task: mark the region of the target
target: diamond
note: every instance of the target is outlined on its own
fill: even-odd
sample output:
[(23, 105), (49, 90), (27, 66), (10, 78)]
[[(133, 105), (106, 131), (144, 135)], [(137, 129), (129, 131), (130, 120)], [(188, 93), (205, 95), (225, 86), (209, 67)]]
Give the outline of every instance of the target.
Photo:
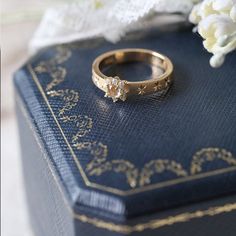
[(122, 80), (117, 76), (113, 77), (109, 77), (105, 79), (106, 83), (106, 90), (105, 97), (111, 97), (113, 101), (114, 102), (115, 102), (119, 99), (123, 101), (125, 101), (127, 96), (128, 89), (127, 88), (126, 81)]

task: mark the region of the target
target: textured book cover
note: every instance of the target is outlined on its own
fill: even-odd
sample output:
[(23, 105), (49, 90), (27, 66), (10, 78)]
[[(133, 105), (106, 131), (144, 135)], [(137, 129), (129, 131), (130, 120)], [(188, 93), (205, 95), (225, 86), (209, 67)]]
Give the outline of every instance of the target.
[[(235, 199), (236, 185), (236, 59), (235, 53), (228, 56), (224, 65), (218, 69), (211, 68), (208, 63), (210, 55), (203, 49), (201, 39), (188, 30), (177, 32), (156, 32), (131, 36), (116, 44), (107, 43), (102, 40), (96, 40), (48, 48), (40, 52), (15, 74), (16, 97), (22, 148), (23, 165), (32, 221), (37, 235), (70, 235), (74, 236), (93, 235), (121, 235), (125, 234), (140, 235), (164, 235), (168, 234), (173, 235), (219, 235), (227, 229), (227, 235), (233, 235), (236, 205)], [(133, 97), (124, 102), (115, 103), (104, 97), (104, 93), (94, 86), (91, 79), (91, 68), (93, 60), (102, 53), (113, 49), (134, 47), (150, 49), (167, 55), (174, 63), (174, 83), (166, 93)], [(146, 65), (132, 64), (127, 67), (111, 68), (107, 73), (120, 75), (132, 80), (143, 79), (150, 75), (150, 70)], [(195, 232), (200, 227), (203, 232)], [(222, 227), (217, 228), (219, 221)]]

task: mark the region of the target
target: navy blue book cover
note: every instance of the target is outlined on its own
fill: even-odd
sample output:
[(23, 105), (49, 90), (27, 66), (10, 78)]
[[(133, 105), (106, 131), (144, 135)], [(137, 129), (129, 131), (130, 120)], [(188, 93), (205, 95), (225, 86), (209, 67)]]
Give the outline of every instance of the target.
[[(228, 56), (224, 65), (218, 69), (211, 68), (209, 64), (209, 55), (203, 48), (200, 37), (187, 30), (180, 32), (152, 33), (147, 36), (129, 37), (117, 44), (108, 43), (101, 40), (54, 47), (42, 51), (17, 72), (15, 82), (19, 94), (35, 125), (49, 155), (48, 157), (53, 165), (62, 183), (70, 202), (74, 202), (75, 209), (92, 213), (101, 216), (108, 216), (120, 220), (178, 206), (231, 194), (236, 192), (236, 57), (235, 53)], [(133, 47), (151, 49), (167, 55), (172, 61), (174, 66), (174, 83), (166, 93), (131, 98), (124, 102), (113, 103), (110, 99), (104, 98), (104, 93), (94, 86), (91, 79), (91, 68), (93, 60), (102, 53), (113, 49)], [(118, 73), (132, 79), (142, 79), (150, 72), (145, 65), (130, 65), (132, 69), (119, 68)]]

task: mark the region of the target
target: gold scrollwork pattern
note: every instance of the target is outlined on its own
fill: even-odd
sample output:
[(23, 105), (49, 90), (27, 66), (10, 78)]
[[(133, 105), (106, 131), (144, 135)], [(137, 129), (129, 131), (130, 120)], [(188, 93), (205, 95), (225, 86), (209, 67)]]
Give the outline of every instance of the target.
[(63, 90), (52, 90), (47, 92), (47, 94), (51, 97), (61, 97), (65, 103), (62, 108), (59, 109), (58, 117), (63, 118), (65, 112), (70, 110), (77, 105), (77, 104), (79, 100), (79, 93), (73, 90), (67, 89)]
[(69, 59), (71, 55), (71, 51), (69, 50), (65, 47), (58, 47), (56, 48), (57, 52), (56, 55), (52, 58), (48, 60), (44, 61), (42, 61), (33, 69), (38, 73), (49, 73), (52, 79), (50, 83), (49, 82), (46, 88), (46, 91), (52, 90), (53, 88), (63, 82), (66, 76), (67, 70), (63, 67), (59, 65), (61, 64)]
[(52, 90), (47, 92), (48, 95), (52, 97), (61, 97), (65, 103), (62, 108), (59, 109), (58, 116), (61, 121), (65, 123), (67, 122), (71, 122), (75, 124), (78, 130), (77, 131), (72, 137), (72, 143), (73, 143), (77, 142), (79, 138), (83, 137), (88, 133), (90, 132), (93, 124), (92, 118), (91, 118), (86, 115), (65, 115), (66, 111), (72, 110), (71, 109), (75, 106), (76, 106), (79, 100), (79, 93), (73, 90), (65, 89), (67, 90)]
[(126, 177), (128, 183), (131, 187), (135, 187), (137, 183), (138, 173), (138, 171), (134, 164), (126, 160), (122, 160), (122, 159), (107, 161), (106, 159), (108, 155), (108, 150), (107, 146), (100, 142), (78, 142), (73, 144), (73, 148), (74, 147), (78, 150), (85, 150), (89, 151), (93, 158), (88, 164), (86, 170), (87, 172), (90, 176), (95, 175), (99, 176), (106, 172), (111, 171), (113, 171), (117, 173), (123, 173)]
[(163, 159), (156, 159), (158, 160), (153, 160), (144, 165), (144, 166), (140, 174), (140, 178), (139, 185), (142, 186), (147, 185), (145, 184), (150, 184), (152, 175), (156, 174), (160, 174), (164, 172), (165, 171), (169, 171), (180, 177), (184, 177), (188, 175), (187, 171), (184, 170), (181, 164), (177, 163), (176, 161)]
[(95, 142), (81, 142), (73, 144), (74, 147), (79, 150), (84, 150), (82, 149), (88, 150), (93, 157), (94, 157), (90, 163), (88, 164), (87, 169), (88, 170), (90, 170), (95, 167), (99, 165), (105, 161), (108, 154), (108, 150), (107, 145), (102, 144), (104, 143), (93, 141)]
[(117, 160), (108, 161), (103, 163), (102, 164), (101, 166), (93, 168), (89, 173), (91, 175), (100, 175), (108, 171), (113, 171), (117, 173), (123, 173), (126, 177), (128, 184), (133, 188), (137, 186), (138, 170), (135, 166), (135, 165), (130, 162), (126, 160), (121, 159), (117, 159)]
[(108, 152), (107, 146), (100, 142), (99, 142), (93, 141), (95, 142), (77, 142), (73, 144), (73, 147), (77, 149), (78, 150), (87, 150), (93, 157), (92, 161), (88, 164), (87, 169), (87, 170), (91, 170), (93, 168), (102, 164), (106, 159)]
[(193, 175), (198, 173), (202, 171), (202, 167), (204, 163), (209, 162), (218, 161), (216, 160), (221, 160), (225, 162), (229, 165), (233, 165), (232, 166), (236, 165), (236, 160), (233, 156), (232, 153), (224, 149), (214, 148), (203, 148), (194, 155), (192, 159), (191, 168), (190, 173)]
[(67, 113), (77, 106), (80, 97), (78, 92), (72, 89), (55, 90), (54, 87), (58, 85), (64, 81), (66, 76), (66, 69), (61, 64), (71, 57), (71, 51), (64, 47), (58, 47), (56, 55), (51, 59), (41, 62), (34, 68), (37, 73), (48, 73), (52, 79), (46, 86), (46, 92), (49, 97), (54, 98), (58, 97), (64, 102), (62, 107), (58, 109), (57, 117), (62, 123), (72, 122), (76, 127), (76, 129), (69, 138), (69, 142), (71, 143), (73, 148), (79, 151), (88, 151), (92, 157), (85, 170), (89, 176), (99, 176), (107, 172), (111, 172), (120, 173), (124, 175), (130, 188), (139, 188), (151, 184), (152, 184), (152, 176), (162, 174), (168, 171), (174, 174), (178, 178), (182, 178), (198, 174), (203, 171), (203, 165), (207, 162), (211, 162), (219, 160), (223, 161), (230, 166), (236, 166), (236, 160), (230, 152), (224, 149), (216, 148), (204, 148), (194, 154), (189, 168), (184, 169), (182, 165), (174, 160), (162, 159), (155, 159), (148, 162), (140, 169), (132, 162), (122, 159), (108, 160), (108, 145), (96, 140), (85, 141), (84, 138), (92, 131), (93, 123), (92, 118), (86, 115)]

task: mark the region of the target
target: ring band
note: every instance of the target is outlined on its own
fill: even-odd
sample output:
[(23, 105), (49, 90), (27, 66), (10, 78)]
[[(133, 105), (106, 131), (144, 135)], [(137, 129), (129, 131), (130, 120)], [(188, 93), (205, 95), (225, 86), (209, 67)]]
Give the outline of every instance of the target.
[[(128, 95), (141, 95), (148, 94), (165, 90), (169, 87), (172, 82), (172, 78), (171, 75), (173, 71), (173, 67), (172, 63), (169, 58), (157, 52), (145, 49), (135, 49), (131, 48), (129, 49), (121, 49), (108, 52), (101, 55), (94, 60), (92, 67), (92, 79), (94, 83), (97, 87), (105, 92), (105, 97), (109, 97), (113, 99), (113, 103), (119, 100), (125, 101)], [(131, 82), (126, 80), (121, 80), (118, 76), (112, 77), (107, 76), (102, 73), (102, 69), (110, 65), (115, 64), (121, 64), (127, 62), (146, 62), (152, 65), (152, 78), (148, 80)], [(164, 72), (161, 75), (156, 72), (161, 70), (160, 69)]]

